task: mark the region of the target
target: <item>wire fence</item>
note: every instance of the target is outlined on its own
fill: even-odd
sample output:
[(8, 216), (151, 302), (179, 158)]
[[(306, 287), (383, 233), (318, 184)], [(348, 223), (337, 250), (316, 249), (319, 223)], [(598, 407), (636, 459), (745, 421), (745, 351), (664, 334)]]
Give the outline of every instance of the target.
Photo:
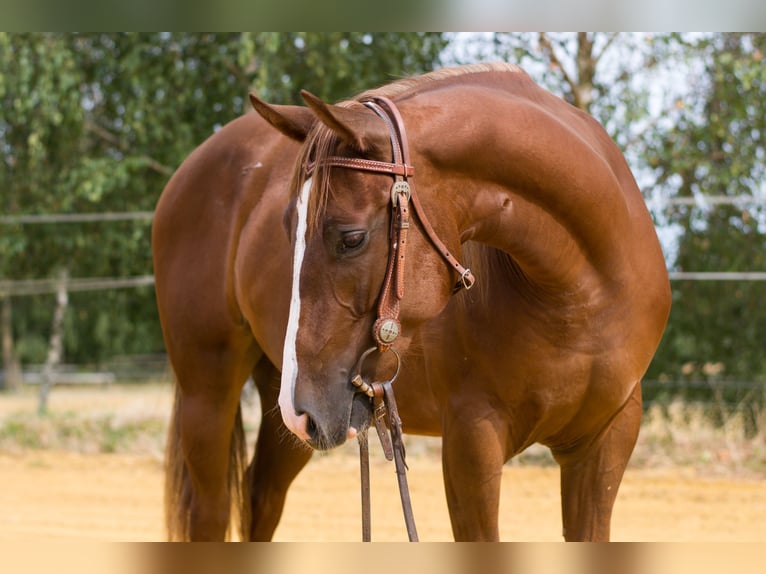
[[(68, 214), (32, 214), (0, 216), (0, 225), (25, 225), (136, 221), (153, 221), (154, 211), (136, 211), (131, 212), (74, 213)], [(106, 289), (121, 289), (154, 285), (154, 277), (150, 275), (129, 277), (73, 278), (68, 280), (67, 287), (69, 291), (90, 291)], [(662, 199), (648, 199), (647, 203), (651, 206), (695, 205), (700, 206), (731, 204), (735, 205), (762, 204), (765, 199), (754, 196), (700, 196), (698, 197), (681, 197)], [(669, 275), (670, 281), (766, 281), (766, 271), (730, 272), (707, 271), (691, 272), (670, 270)], [(13, 296), (23, 296), (55, 293), (58, 279), (36, 279), (34, 280), (0, 280), (0, 297)]]
[[(0, 225), (74, 224), (131, 221), (141, 221), (152, 222), (154, 215), (154, 211), (133, 211), (125, 212), (76, 213), (62, 214), (29, 214), (0, 216)], [(101, 277), (71, 278), (66, 280), (66, 290), (70, 292), (91, 291), (133, 288), (154, 285), (154, 275), (142, 275), (127, 277)], [(61, 280), (57, 278), (43, 278), (41, 279), (13, 280), (0, 280), (0, 298), (12, 296), (28, 296), (55, 293)]]
[(139, 211), (137, 212), (112, 212), (90, 213), (54, 214), (34, 214), (7, 216), (0, 216), (0, 225), (14, 225), (47, 224), (104, 222), (127, 221), (133, 221), (138, 220), (151, 221), (155, 213), (151, 211)]
[(763, 404), (766, 399), (766, 382), (732, 380), (712, 378), (708, 380), (698, 379), (674, 379), (665, 381), (651, 380), (643, 380), (642, 387), (644, 396), (645, 408), (657, 402), (664, 404), (677, 398), (711, 404), (724, 404), (734, 407), (745, 402), (756, 402)]
[[(670, 382), (644, 381), (645, 407), (668, 401), (671, 397), (681, 397), (687, 400), (729, 405), (734, 407), (754, 401), (760, 405), (766, 396), (766, 383), (754, 383), (731, 381), (676, 381)], [(134, 212), (83, 213), (63, 214), (33, 214), (0, 216), (0, 225), (23, 225), (68, 224), (125, 221), (152, 221), (154, 214), (151, 210)], [(122, 289), (154, 286), (153, 274), (129, 277), (69, 278), (66, 283), (66, 289), (70, 292)], [(49, 294), (55, 293), (60, 282), (60, 278), (24, 280), (0, 280), (0, 298)], [(766, 271), (730, 272), (691, 272), (670, 270), (669, 275), (670, 281), (766, 281)], [(761, 204), (763, 199), (752, 196), (709, 196), (697, 197), (670, 198), (661, 200), (651, 199), (646, 202), (651, 206), (693, 205), (702, 206), (729, 204), (739, 205), (748, 204)]]
[[(143, 276), (103, 278), (72, 278), (65, 281), (66, 291), (71, 292), (107, 290), (141, 287), (154, 285), (154, 275), (144, 275)], [(0, 281), (0, 297), (11, 296), (25, 296), (56, 293), (61, 280), (57, 278), (44, 279), (9, 281)]]
[[(154, 211), (131, 211), (129, 212), (112, 212), (53, 214), (32, 214), (4, 215), (0, 216), (0, 225), (20, 225), (105, 222), (140, 220), (151, 221), (154, 216)], [(701, 195), (692, 197), (683, 197), (661, 198), (647, 197), (646, 201), (650, 210), (678, 205), (704, 207), (720, 205), (751, 205), (762, 206), (766, 205), (766, 198), (755, 195), (742, 195), (736, 196), (714, 195), (706, 196)]]
[(658, 410), (666, 416), (675, 411), (675, 418), (684, 419), (702, 414), (705, 420), (717, 427), (724, 428), (734, 421), (741, 426), (744, 433), (751, 437), (764, 432), (766, 423), (766, 382), (711, 379), (712, 380), (694, 380), (677, 379), (666, 381), (646, 380), (642, 382), (643, 408), (645, 412)]
[[(154, 286), (154, 275), (143, 275), (130, 277), (88, 278), (77, 278), (67, 279), (67, 292), (93, 291), (130, 288), (150, 286)], [(0, 297), (13, 296), (26, 296), (46, 294), (54, 294), (61, 279), (51, 278), (49, 279), (21, 280), (16, 281), (0, 280)], [(670, 271), (669, 275), (670, 281), (766, 281), (766, 272), (674, 272)]]

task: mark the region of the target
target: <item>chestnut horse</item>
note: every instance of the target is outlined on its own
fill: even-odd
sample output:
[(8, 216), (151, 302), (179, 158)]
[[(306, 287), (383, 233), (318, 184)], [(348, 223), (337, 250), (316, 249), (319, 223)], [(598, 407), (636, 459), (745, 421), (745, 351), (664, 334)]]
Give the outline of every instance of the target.
[[(497, 540), (502, 464), (535, 442), (549, 446), (560, 467), (564, 537), (568, 540), (609, 540), (612, 507), (641, 423), (641, 379), (659, 343), (669, 313), (670, 291), (664, 261), (650, 215), (622, 154), (595, 120), (542, 89), (516, 66), (497, 64), (446, 69), (394, 83), (334, 106), (304, 92), (308, 107), (271, 105), (251, 96), (256, 112), (230, 123), (195, 151), (171, 179), (158, 204), (153, 233), (157, 296), (167, 347), (178, 382), (169, 440), (166, 501), (170, 539), (224, 539), (232, 507), (241, 499), (243, 537), (269, 540), (278, 522), (289, 485), (316, 448), (333, 448), (369, 424), (369, 404), (350, 382), (361, 356), (376, 340), (382, 351), (391, 346), (401, 357), (401, 372), (394, 386), (405, 433), (442, 435), (445, 490), (455, 540)], [(263, 414), (254, 456), (247, 470), (239, 407), (241, 387), (251, 373), (260, 392)], [(370, 331), (395, 291), (394, 337)], [(405, 182), (413, 190), (404, 255), (402, 210), (410, 196), (391, 194), (392, 184)], [(365, 362), (365, 378), (380, 377), (391, 368), (390, 351)], [(452, 294), (461, 263), (472, 270), (477, 286)], [(391, 150), (403, 141), (405, 156)], [(289, 439), (285, 426), (301, 440)]]

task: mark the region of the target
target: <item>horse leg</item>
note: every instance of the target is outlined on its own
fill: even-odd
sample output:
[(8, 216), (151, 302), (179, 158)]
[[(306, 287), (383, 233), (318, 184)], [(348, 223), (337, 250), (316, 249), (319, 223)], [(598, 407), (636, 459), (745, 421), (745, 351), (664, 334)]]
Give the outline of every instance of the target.
[(581, 452), (554, 453), (561, 466), (561, 484), (563, 531), (566, 541), (608, 541), (610, 537), (611, 514), (621, 480), (637, 439), (642, 412), (641, 388), (639, 383), (635, 388), (630, 398), (597, 440), (591, 443)]
[[(174, 415), (174, 427), (171, 431), (176, 437), (168, 447), (179, 450), (182, 457), (182, 480), (176, 480), (173, 487), (185, 493), (175, 500), (183, 505), (177, 512), (182, 515), (179, 538), (193, 540), (225, 540), (230, 521), (232, 472), (239, 456), (232, 451), (233, 435), (239, 415), (239, 405), (241, 389), (249, 370), (242, 356), (229, 349), (211, 351), (199, 350), (193, 353), (184, 353), (184, 361), (176, 361), (175, 368), (178, 381), (178, 395)], [(179, 452), (168, 452), (168, 461), (178, 457)]]
[(248, 472), (249, 485), (251, 496), (251, 527), (249, 535), (251, 541), (270, 541), (282, 515), (288, 487), (310, 459), (314, 451), (297, 440), (284, 425), (277, 404), (280, 381), (280, 373), (272, 363), (264, 356), (254, 370), (253, 377), (260, 394), (262, 415), (254, 456)]
[(447, 502), (455, 541), (499, 541), (498, 518), (502, 469), (507, 457), (507, 424), (489, 404), (478, 405), (474, 408), (464, 403), (459, 410), (449, 409), (445, 419), (443, 439), (443, 467)]

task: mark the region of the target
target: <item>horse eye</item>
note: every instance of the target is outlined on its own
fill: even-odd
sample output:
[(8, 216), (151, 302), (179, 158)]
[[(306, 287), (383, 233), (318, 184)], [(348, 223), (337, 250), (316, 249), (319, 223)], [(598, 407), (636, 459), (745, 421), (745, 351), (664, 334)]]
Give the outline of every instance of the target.
[(339, 255), (346, 255), (351, 253), (360, 249), (365, 245), (368, 235), (367, 231), (351, 231), (342, 234), (336, 246), (336, 250)]

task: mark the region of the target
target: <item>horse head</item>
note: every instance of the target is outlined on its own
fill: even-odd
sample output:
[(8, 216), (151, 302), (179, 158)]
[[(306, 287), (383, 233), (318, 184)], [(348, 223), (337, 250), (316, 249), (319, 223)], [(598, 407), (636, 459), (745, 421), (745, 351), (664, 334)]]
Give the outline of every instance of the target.
[[(356, 370), (364, 369), (366, 377), (383, 376), (399, 366), (392, 364), (391, 353), (382, 353), (375, 362), (359, 358), (374, 344), (381, 350), (406, 351), (419, 324), (441, 312), (450, 298), (454, 281), (450, 267), (443, 262), (445, 252), (461, 268), (449, 251), (459, 249), (460, 241), (457, 226), (449, 227), (450, 216), (445, 205), (429, 205), (429, 215), (439, 222), (440, 250), (434, 248), (433, 229), (421, 214), (410, 219), (407, 206), (414, 169), (404, 159), (416, 164), (421, 156), (416, 149), (409, 150), (403, 133), (405, 157), (397, 147), (397, 136), (388, 113), (379, 106), (357, 102), (329, 105), (307, 92), (301, 92), (308, 107), (270, 105), (251, 95), (254, 108), (283, 134), (304, 143), (293, 181), (293, 198), (284, 217), (294, 246), (291, 305), (285, 342), (279, 403), (285, 424), (295, 434), (315, 448), (333, 448), (369, 424), (370, 406), (350, 382)], [(415, 185), (428, 186), (426, 177), (414, 179)], [(423, 233), (424, 221), (432, 234)]]

